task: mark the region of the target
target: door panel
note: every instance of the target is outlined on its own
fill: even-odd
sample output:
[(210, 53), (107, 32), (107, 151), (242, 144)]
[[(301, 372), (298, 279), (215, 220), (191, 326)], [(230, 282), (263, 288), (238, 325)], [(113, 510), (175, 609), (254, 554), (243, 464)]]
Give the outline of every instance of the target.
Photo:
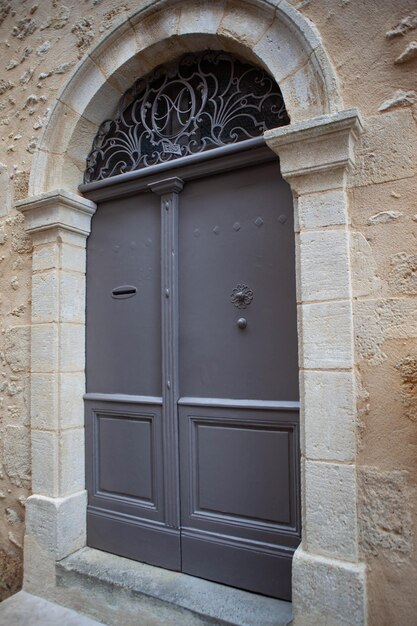
[[(183, 526), (203, 528), (211, 532), (229, 533), (235, 536), (237, 526), (241, 526), (240, 532), (245, 532), (250, 539), (269, 542), (274, 538), (270, 533), (278, 533), (282, 537), (288, 537), (289, 545), (297, 545), (298, 520), (297, 489), (298, 469), (296, 461), (298, 444), (298, 411), (240, 409), (199, 406), (187, 406), (180, 404), (182, 519)], [(277, 481), (272, 480), (274, 476), (280, 477)], [(294, 534), (294, 542), (289, 536)]]
[[(199, 541), (215, 542), (221, 536), (221, 543), (233, 545), (237, 543), (247, 549), (258, 547), (260, 551), (273, 552), (277, 560), (288, 557), (299, 543), (298, 444), (298, 411), (238, 409), (197, 406), (180, 405), (181, 495), (182, 528), (186, 535), (193, 537), (193, 546), (197, 550)], [(267, 593), (264, 587), (261, 561), (252, 574), (252, 583), (248, 589)], [(189, 571), (188, 561), (183, 553), (183, 571)], [(208, 577), (202, 560), (200, 577)], [(219, 577), (221, 573), (224, 557), (219, 562)], [(281, 597), (279, 587), (273, 595)], [(210, 441), (210, 436), (214, 431), (215, 435)]]
[[(276, 431), (266, 428), (262, 429), (256, 425), (235, 425), (225, 420), (216, 424), (204, 423), (196, 425), (196, 453), (194, 471), (198, 489), (196, 504), (199, 510), (212, 511), (216, 513), (269, 521), (289, 522), (288, 447), (288, 433)], [(275, 500), (270, 497), (270, 485), (271, 476), (281, 476)], [(212, 456), (216, 449), (216, 457)]]
[(290, 189), (277, 173), (277, 163), (267, 163), (187, 183), (181, 195), (179, 247), (180, 321), (180, 426), (182, 569), (188, 573), (286, 599), (290, 598), (291, 555), (299, 542), (300, 525), (298, 482), (298, 375), (293, 222)]
[[(161, 396), (161, 310), (160, 287), (161, 258), (159, 201), (153, 194), (143, 193), (133, 197), (101, 203), (92, 221), (92, 234), (88, 240), (87, 253), (87, 391), (108, 393)], [(112, 292), (116, 287), (135, 287), (138, 291), (131, 297), (113, 296)]]
[(180, 569), (180, 543), (179, 530), (169, 528), (165, 525), (163, 470), (162, 404), (150, 404), (126, 401), (122, 403), (112, 400), (110, 395), (107, 401), (90, 399), (85, 400), (86, 428), (86, 464), (89, 499), (87, 515), (89, 546), (173, 569)]
[(94, 458), (94, 463), (88, 463), (88, 480), (90, 487), (90, 506), (96, 508), (117, 511), (123, 514), (140, 516), (149, 520), (161, 521), (163, 517), (163, 486), (159, 476), (163, 462), (162, 453), (162, 425), (160, 405), (139, 405), (114, 402), (86, 400), (86, 418), (87, 444)]
[(101, 493), (106, 492), (135, 498), (155, 504), (155, 478), (153, 470), (154, 464), (154, 453), (152, 446), (153, 415), (129, 416), (98, 414), (98, 461), (99, 489)]
[(159, 199), (152, 193), (144, 192), (135, 196), (100, 203), (94, 218), (87, 249), (87, 392), (85, 404), (87, 485), (89, 493), (88, 516), (88, 545), (157, 565), (174, 569), (180, 569), (180, 531), (166, 523), (164, 432), (162, 391), (161, 262), (161, 223)]
[[(181, 195), (179, 240), (180, 310), (180, 381), (182, 395), (225, 398), (272, 399), (298, 400), (298, 381), (294, 244), (291, 193), (288, 185), (280, 178), (276, 161), (187, 183)], [(232, 291), (242, 284), (253, 290), (253, 301), (245, 308), (238, 308), (231, 301)], [(243, 331), (237, 327), (237, 319), (247, 318), (247, 327)]]

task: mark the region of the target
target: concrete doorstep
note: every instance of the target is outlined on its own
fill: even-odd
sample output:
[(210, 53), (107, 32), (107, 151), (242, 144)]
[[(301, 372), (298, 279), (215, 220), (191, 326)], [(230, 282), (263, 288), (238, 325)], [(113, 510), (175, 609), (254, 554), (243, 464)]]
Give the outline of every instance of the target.
[[(0, 604), (0, 626), (108, 626), (288, 626), (292, 617), (291, 603), (237, 589), (177, 572), (173, 572), (89, 548), (84, 548), (56, 564), (56, 585), (49, 595), (50, 601), (22, 590)], [(40, 586), (34, 593), (46, 593)]]
[(57, 564), (57, 599), (67, 606), (81, 607), (85, 613), (112, 626), (287, 626), (292, 618), (292, 607), (291, 603), (264, 596), (201, 579), (179, 572), (174, 572), (107, 553), (87, 547), (74, 553)]
[(103, 624), (98, 622), (69, 609), (63, 607), (33, 595), (20, 591), (0, 604), (0, 626), (99, 626)]

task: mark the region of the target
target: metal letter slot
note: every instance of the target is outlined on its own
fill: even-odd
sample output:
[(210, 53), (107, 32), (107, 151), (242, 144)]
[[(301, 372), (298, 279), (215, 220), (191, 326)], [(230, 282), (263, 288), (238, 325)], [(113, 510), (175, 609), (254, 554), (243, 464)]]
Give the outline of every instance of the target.
[(126, 299), (134, 296), (137, 292), (137, 288), (133, 286), (129, 285), (123, 285), (125, 286), (120, 286), (113, 289), (111, 293), (112, 293), (112, 298), (119, 299)]

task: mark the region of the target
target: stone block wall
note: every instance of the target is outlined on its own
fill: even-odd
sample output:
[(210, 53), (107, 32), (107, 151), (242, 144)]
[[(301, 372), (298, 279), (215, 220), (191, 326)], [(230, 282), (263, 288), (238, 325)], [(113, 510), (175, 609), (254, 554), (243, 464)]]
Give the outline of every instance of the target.
[[(349, 180), (349, 233), (336, 229), (341, 222), (337, 207), (345, 202), (336, 191), (320, 195), (320, 205), (298, 203), (299, 221), (306, 229), (319, 230), (323, 224), (332, 224), (332, 232), (320, 232), (321, 242), (307, 232), (299, 244), (320, 251), (315, 264), (303, 268), (302, 298), (314, 303), (316, 282), (328, 289), (329, 299), (345, 297), (336, 272), (331, 275), (319, 270), (347, 262), (337, 256), (349, 237), (354, 319), (357, 408), (357, 458), (359, 466), (358, 507), (361, 551), (368, 567), (369, 623), (373, 626), (413, 626), (417, 609), (416, 523), (417, 499), (417, 90), (417, 8), (414, 0), (291, 0), (291, 4), (315, 24), (338, 76), (345, 108), (357, 107), (363, 116), (365, 131), (357, 144), (356, 167)], [(61, 90), (79, 62), (108, 32), (145, 2), (141, 0), (0, 0), (0, 362), (0, 599), (17, 589), (20, 585), (26, 497), (30, 494), (29, 399), (31, 259), (31, 242), (24, 232), (22, 215), (14, 209), (15, 202), (26, 197), (31, 164), (42, 131)], [(335, 415), (343, 415), (355, 390), (342, 371), (329, 374), (314, 372), (304, 378), (305, 399), (313, 406), (308, 427), (322, 432), (307, 442), (307, 456), (313, 459), (325, 450), (329, 430), (340, 443), (339, 463), (343, 463), (350, 434), (335, 422)], [(308, 478), (312, 485), (309, 506), (314, 507), (314, 489), (331, 488), (340, 492), (340, 509), (347, 519), (352, 512), (344, 509), (343, 475), (317, 476), (314, 462)], [(239, 18), (239, 0), (228, 2), (228, 14), (235, 17), (222, 25), (227, 35)], [(247, 31), (254, 47), (262, 34), (249, 24)], [(317, 532), (310, 539), (320, 554), (320, 518), (318, 514)], [(334, 332), (343, 332), (344, 316), (334, 320)], [(324, 402), (326, 388), (332, 391), (334, 402)], [(81, 156), (74, 151), (74, 168), (78, 168)], [(314, 361), (315, 345), (305, 347)], [(62, 106), (62, 115), (72, 115), (69, 106)], [(270, 50), (271, 59), (280, 50)], [(331, 344), (326, 353), (331, 357)]]

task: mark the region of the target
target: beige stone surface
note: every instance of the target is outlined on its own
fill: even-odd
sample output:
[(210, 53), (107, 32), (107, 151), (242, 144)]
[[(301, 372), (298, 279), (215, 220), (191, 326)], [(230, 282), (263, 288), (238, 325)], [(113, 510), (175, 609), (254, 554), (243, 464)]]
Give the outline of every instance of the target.
[(300, 235), (300, 297), (303, 302), (344, 299), (350, 297), (349, 245), (347, 232), (328, 230), (324, 231), (309, 231)]
[(299, 306), (299, 335), (301, 339), (300, 346), (302, 367), (309, 369), (348, 369), (352, 366), (353, 360), (352, 329), (352, 320), (351, 305), (349, 301), (336, 301), (334, 302), (304, 304)]
[[(417, 35), (416, 0), (295, 0), (269, 3), (268, 7), (254, 0), (246, 10), (243, 2), (213, 1), (208, 15), (205, 2), (173, 3), (156, 18), (147, 9), (151, 0), (45, 1), (36, 3), (6, 0), (0, 3), (0, 324), (0, 571), (0, 596), (7, 596), (20, 580), (25, 509), (33, 471), (37, 493), (57, 494), (82, 488), (81, 466), (71, 463), (64, 483), (58, 478), (58, 449), (62, 443), (62, 463), (74, 448), (82, 449), (82, 345), (84, 249), (76, 234), (60, 233), (66, 243), (58, 245), (46, 235), (36, 236), (33, 285), (31, 275), (32, 242), (23, 227), (23, 218), (14, 205), (27, 196), (30, 171), (32, 188), (41, 191), (62, 186), (75, 193), (96, 126), (114, 111), (120, 94), (139, 76), (167, 57), (206, 45), (224, 46), (271, 66), (280, 78), (294, 121), (321, 114), (326, 106), (323, 85), (332, 81), (331, 75), (317, 80), (314, 70), (323, 59), (322, 41), (335, 70), (345, 108), (358, 107), (366, 128), (356, 152), (356, 166), (349, 178), (348, 207), (342, 187), (343, 179), (320, 169), (334, 165), (340, 144), (324, 139), (316, 175), (308, 180), (293, 174), (312, 160), (308, 139), (292, 163), (293, 188), (298, 198), (298, 226), (304, 231), (302, 245), (313, 251), (301, 264), (300, 295), (313, 303), (302, 306), (300, 320), (301, 358), (303, 366), (313, 370), (305, 373), (306, 453), (311, 459), (350, 463), (355, 455), (359, 464), (358, 514), (361, 550), (368, 568), (369, 626), (413, 626), (417, 611), (416, 520), (417, 320), (417, 204), (416, 60), (412, 53)], [(359, 624), (361, 570), (343, 568), (330, 559), (299, 554), (295, 562), (295, 596), (308, 618), (295, 624)], [(147, 11), (145, 23), (133, 18), (99, 55), (94, 48), (117, 25), (142, 9)], [(29, 537), (26, 543), (52, 581), (53, 574), (45, 554), (56, 549)], [(313, 605), (319, 585), (334, 589), (327, 599), (330, 614)], [(71, 227), (85, 233), (90, 216), (71, 213)], [(35, 433), (35, 465), (30, 467), (29, 426), (30, 410)], [(352, 308), (339, 269), (349, 267), (353, 301)], [(61, 443), (51, 431), (59, 422), (69, 432)], [(312, 549), (325, 550), (317, 521)], [(30, 335), (33, 354), (32, 401), (29, 406)], [(59, 287), (79, 295), (70, 299), (52, 297)], [(356, 394), (356, 434), (351, 430), (352, 394)], [(349, 372), (333, 370), (349, 368), (356, 362), (356, 387)], [(347, 603), (332, 606), (335, 589)], [(49, 516), (56, 503), (36, 507)], [(69, 79), (85, 59), (83, 69), (67, 88)], [(316, 303), (314, 299), (343, 298), (340, 302)], [(350, 558), (344, 536), (335, 536)], [(50, 347), (57, 344), (59, 335), (62, 349), (59, 355)], [(288, 32), (296, 33), (292, 48), (288, 46)], [(50, 321), (63, 321), (61, 334)], [(170, 38), (145, 51), (146, 46), (166, 37)], [(78, 545), (83, 531), (78, 531), (71, 545)], [(319, 237), (329, 243), (313, 250)], [(296, 15), (292, 28), (283, 16)], [(349, 246), (345, 246), (345, 227), (350, 229)], [(29, 334), (31, 312), (37, 323)], [(35, 586), (37, 570), (27, 574)], [(31, 307), (31, 288), (37, 301)], [(90, 100), (93, 85), (99, 92)], [(58, 397), (58, 383), (65, 394)], [(305, 53), (312, 63), (303, 64)]]
[(363, 583), (365, 576), (364, 566), (333, 559), (327, 557), (310, 554), (300, 547), (295, 554), (293, 564), (293, 576), (294, 626), (365, 626), (366, 622), (362, 610), (363, 603), (366, 591)]
[(408, 42), (416, 38), (414, 27), (393, 37), (388, 35), (403, 20), (410, 18), (411, 22), (416, 10), (415, 0), (385, 0), (361, 2), (354, 0), (349, 1), (341, 0), (289, 0), (296, 7), (316, 25), (329, 52), (343, 89), (344, 102), (348, 106), (359, 106), (365, 116), (375, 115), (381, 103), (397, 89), (409, 90), (416, 88), (411, 65), (394, 65), (395, 59), (402, 53)]
[(377, 183), (399, 180), (417, 175), (417, 130), (412, 111), (408, 109), (396, 110), (368, 118), (357, 152), (357, 162), (355, 172), (352, 178), (352, 185), (356, 187)]
[(326, 228), (334, 226), (339, 226), (347, 224), (348, 217), (346, 208), (347, 206), (347, 200), (344, 192), (339, 190), (334, 190), (310, 194), (303, 194), (298, 200), (298, 217), (299, 227), (305, 230), (309, 229)]
[(351, 372), (304, 370), (301, 378), (304, 403), (304, 453), (307, 458), (320, 460), (350, 462), (354, 461), (356, 453), (355, 426), (355, 388), (353, 376)]
[(310, 552), (353, 562), (357, 561), (357, 521), (356, 508), (353, 503), (356, 497), (356, 473), (355, 466), (347, 463), (342, 464), (308, 460), (305, 464), (305, 545)]
[[(85, 540), (85, 516), (80, 516), (81, 502), (85, 508), (86, 492), (82, 491), (64, 498), (49, 498), (41, 495), (29, 497), (27, 504), (27, 536), (34, 540), (38, 546), (49, 558), (53, 557), (59, 560), (76, 550), (82, 547)], [(38, 524), (39, 517), (43, 520), (43, 524)]]

